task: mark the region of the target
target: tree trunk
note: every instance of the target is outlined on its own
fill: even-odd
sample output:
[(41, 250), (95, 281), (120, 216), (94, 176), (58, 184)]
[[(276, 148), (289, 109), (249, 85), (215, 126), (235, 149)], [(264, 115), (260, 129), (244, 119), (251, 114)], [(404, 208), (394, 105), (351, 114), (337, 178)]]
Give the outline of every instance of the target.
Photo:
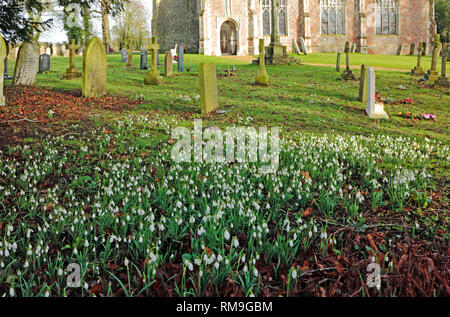
[(81, 11), (82, 9), (83, 25), (83, 29), (84, 27), (83, 34), (83, 44), (84, 48), (87, 48), (91, 35), (91, 14), (89, 6), (87, 2), (88, 1), (85, 1), (82, 6)]
[(108, 10), (109, 0), (101, 0), (101, 4), (102, 24), (102, 29), (103, 43), (105, 47), (107, 53), (109, 53), (109, 49), (111, 45), (110, 35), (109, 18)]

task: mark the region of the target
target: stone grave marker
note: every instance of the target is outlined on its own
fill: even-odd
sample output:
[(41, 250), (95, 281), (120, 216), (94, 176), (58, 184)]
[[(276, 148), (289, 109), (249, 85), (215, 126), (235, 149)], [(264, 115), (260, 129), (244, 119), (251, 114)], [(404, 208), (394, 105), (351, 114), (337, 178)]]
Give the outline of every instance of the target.
[(41, 54), (39, 57), (39, 69), (38, 71), (39, 73), (50, 72), (50, 55), (48, 54)]
[(135, 68), (133, 64), (133, 43), (134, 43), (133, 39), (129, 38), (127, 41), (127, 58), (126, 69), (128, 70), (132, 70)]
[(402, 55), (403, 49), (403, 44), (400, 44), (398, 47), (397, 52), (397, 56), (398, 56)]
[(353, 80), (356, 78), (350, 68), (350, 45), (349, 41), (347, 41), (345, 46), (346, 62), (346, 69), (342, 75), (341, 78), (344, 80)]
[(423, 42), (422, 45), (423, 43), (423, 49), (422, 56), (426, 56), (427, 54), (428, 46), (427, 42)]
[(418, 50), (417, 66), (412, 69), (412, 75), (416, 76), (417, 77), (423, 77), (425, 74), (423, 69), (421, 65), (421, 62), (423, 50), (423, 43), (420, 43)]
[(106, 94), (106, 90), (107, 74), (106, 75), (107, 65), (106, 52), (102, 42), (98, 37), (95, 37), (90, 40), (88, 45), (84, 53), (83, 58), (82, 88), (82, 93), (83, 97), (100, 97)]
[(360, 85), (359, 92), (359, 96), (358, 100), (361, 102), (365, 103), (367, 100), (367, 69), (365, 65), (364, 64), (361, 66)]
[(409, 55), (413, 56), (415, 53), (415, 43), (411, 43), (410, 48), (410, 50)]
[(206, 114), (211, 112), (218, 108), (218, 95), (217, 88), (216, 69), (216, 65), (213, 63), (201, 63), (199, 67), (200, 89), (201, 114)]
[(67, 47), (69, 51), (69, 67), (70, 68), (66, 69), (66, 74), (62, 77), (69, 80), (81, 77), (81, 74), (75, 66), (75, 50), (79, 48), (79, 47), (80, 46), (75, 44), (75, 39), (71, 39), (70, 43)]
[(296, 39), (292, 39), (292, 45), (295, 53), (300, 55), (301, 53), (301, 52), (296, 41), (294, 40)]
[(366, 113), (370, 119), (380, 119), (384, 118), (387, 119), (389, 118), (388, 114), (384, 110), (384, 103), (376, 103), (375, 94), (376, 90), (375, 77), (375, 71), (373, 67), (369, 67), (367, 71), (367, 104)]
[(165, 76), (169, 77), (173, 75), (173, 58), (172, 54), (170, 50), (168, 50), (165, 56)]
[(355, 53), (356, 51), (356, 43), (352, 43), (351, 49), (351, 53)]
[(339, 51), (337, 54), (336, 69), (337, 72), (340, 72), (341, 56), (341, 54)]
[(177, 53), (178, 61), (177, 59), (178, 68), (178, 72), (183, 72), (184, 70), (184, 47), (181, 43), (177, 48)]
[(146, 70), (149, 68), (147, 67), (148, 59), (147, 50), (143, 49), (140, 54), (140, 69), (142, 70)]
[(17, 58), (14, 72), (13, 83), (15, 85), (34, 85), (36, 80), (36, 75), (38, 70), (39, 56), (39, 46), (36, 40), (32, 40), (29, 42), (25, 42), (20, 46)]
[(430, 83), (434, 83), (434, 81), (438, 78), (437, 63), (439, 57), (439, 53), (441, 46), (440, 38), (440, 34), (436, 34), (435, 39), (433, 43), (433, 50), (432, 57), (431, 68), (425, 75), (425, 79)]
[(447, 76), (446, 71), (446, 67), (448, 59), (449, 49), (448, 43), (444, 43), (442, 47), (442, 58), (441, 75), (435, 83), (437, 85), (441, 86), (450, 87), (450, 82), (448, 77)]
[(158, 66), (162, 65), (160, 63), (159, 55), (159, 51), (157, 51), (157, 66)]
[[(0, 61), (5, 60), (7, 66), (7, 51), (6, 44), (2, 36), (0, 34)], [(5, 104), (5, 98), (3, 93), (4, 77), (5, 76), (0, 76), (0, 106), (4, 106)], [(0, 63), (0, 74), (4, 72), (4, 68), (3, 70), (5, 63)]]
[(260, 85), (267, 86), (269, 81), (269, 79), (265, 66), (265, 46), (264, 39), (259, 39), (259, 71), (255, 80), (255, 84)]
[(122, 49), (121, 52), (121, 62), (127, 62), (127, 51), (126, 49)]
[(152, 37), (152, 43), (149, 48), (151, 52), (152, 57), (151, 64), (151, 68), (148, 72), (146, 78), (145, 76), (144, 83), (147, 85), (159, 85), (161, 82), (161, 77), (158, 70), (157, 65), (157, 53), (159, 49), (159, 45), (157, 43), (157, 39), (156, 37)]
[(303, 55), (307, 55), (308, 54), (305, 41), (303, 37), (300, 37), (300, 43), (301, 51), (305, 54)]

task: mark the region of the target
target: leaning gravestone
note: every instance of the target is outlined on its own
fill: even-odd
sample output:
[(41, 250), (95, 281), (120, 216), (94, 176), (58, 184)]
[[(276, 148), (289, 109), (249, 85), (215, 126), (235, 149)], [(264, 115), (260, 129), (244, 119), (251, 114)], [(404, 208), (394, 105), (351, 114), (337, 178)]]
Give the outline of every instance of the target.
[(415, 53), (415, 43), (411, 43), (410, 48), (410, 50), (409, 55), (413, 56)]
[(39, 73), (49, 72), (50, 70), (50, 55), (46, 54), (41, 54), (39, 58)]
[(178, 72), (183, 72), (184, 70), (184, 47), (181, 43), (177, 48), (177, 53), (178, 61), (177, 59), (178, 65)]
[(121, 61), (123, 62), (127, 62), (127, 51), (126, 49), (122, 49), (121, 52)]
[(106, 72), (107, 67), (106, 52), (102, 42), (98, 37), (94, 37), (89, 43), (84, 53), (83, 58), (82, 87), (82, 95), (85, 97), (99, 97), (106, 94), (106, 81), (107, 77)]
[(360, 85), (359, 92), (359, 96), (358, 100), (364, 103), (367, 101), (367, 69), (365, 65), (364, 64), (361, 66)]
[[(5, 42), (2, 36), (0, 34), (0, 61), (2, 61), (3, 60), (7, 61), (7, 51)], [(4, 106), (5, 104), (5, 98), (3, 94), (3, 88), (4, 80), (4, 76), (0, 76), (0, 106)], [(0, 62), (0, 74), (5, 72), (1, 69), (4, 67), (4, 63), (2, 63)]]
[(267, 86), (269, 82), (269, 78), (265, 67), (265, 46), (264, 39), (260, 39), (259, 42), (259, 71), (257, 76), (255, 80), (255, 84), (265, 86)]
[(340, 72), (341, 56), (341, 54), (339, 51), (337, 54), (336, 69), (337, 72)]
[(172, 54), (170, 50), (168, 50), (165, 57), (165, 76), (169, 77), (173, 75), (173, 59)]
[(148, 57), (147, 52), (144, 48), (142, 51), (141, 49), (140, 60), (140, 68), (141, 70), (145, 70), (149, 68), (147, 67)]
[(387, 119), (389, 118), (388, 114), (384, 110), (384, 103), (376, 103), (375, 94), (376, 90), (375, 77), (375, 71), (373, 67), (369, 67), (367, 73), (367, 103), (366, 114), (372, 119), (380, 119), (384, 118)]
[(218, 97), (217, 88), (216, 69), (216, 65), (213, 63), (201, 63), (199, 67), (200, 89), (201, 114), (206, 114), (211, 112), (218, 108)]
[(306, 48), (306, 44), (304, 38), (302, 37), (300, 37), (300, 43), (301, 51), (305, 54), (303, 55), (307, 55), (308, 53)]
[(397, 51), (397, 56), (398, 56), (402, 55), (403, 49), (403, 44), (400, 44)]
[(14, 73), (13, 84), (16, 85), (31, 85), (35, 84), (37, 71), (38, 71), (39, 55), (39, 46), (36, 40), (31, 40), (31, 42), (25, 42), (20, 46), (16, 62)]
[(296, 41), (294, 40), (296, 39), (292, 39), (292, 45), (294, 49), (294, 51), (295, 53), (300, 55), (301, 53), (301, 52)]

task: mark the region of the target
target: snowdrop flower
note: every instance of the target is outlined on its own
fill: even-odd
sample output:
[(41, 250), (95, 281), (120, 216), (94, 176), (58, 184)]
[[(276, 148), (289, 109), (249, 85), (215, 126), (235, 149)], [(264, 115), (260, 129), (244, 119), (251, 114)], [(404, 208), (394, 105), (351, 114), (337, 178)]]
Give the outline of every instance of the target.
[(295, 269), (291, 271), (293, 272), (291, 273), (292, 279), (296, 279), (297, 277), (297, 270)]
[(224, 236), (225, 240), (229, 240), (230, 238), (230, 233), (226, 230), (225, 229)]

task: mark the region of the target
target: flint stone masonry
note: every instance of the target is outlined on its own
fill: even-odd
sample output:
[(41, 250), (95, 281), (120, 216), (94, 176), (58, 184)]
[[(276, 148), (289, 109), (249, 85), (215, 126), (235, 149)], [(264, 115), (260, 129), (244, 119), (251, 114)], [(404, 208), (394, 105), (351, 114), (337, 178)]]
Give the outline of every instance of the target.
[(82, 87), (82, 95), (85, 97), (100, 97), (106, 94), (106, 81), (107, 77), (106, 72), (107, 67), (106, 52), (102, 42), (99, 38), (95, 37), (89, 41), (89, 43), (84, 53), (83, 60)]
[(36, 75), (38, 70), (39, 56), (39, 46), (37, 40), (32, 40), (29, 42), (25, 42), (20, 46), (16, 62), (13, 81), (13, 85), (34, 85), (36, 81)]
[[(294, 50), (292, 40), (298, 41), (300, 37), (304, 38), (308, 53), (323, 52), (339, 52), (347, 40), (356, 44), (358, 52), (366, 52), (370, 54), (395, 54), (399, 45), (403, 43), (414, 43), (427, 42), (431, 45), (436, 23), (434, 19), (434, 5), (432, 0), (406, 0), (398, 1), (399, 10), (398, 23), (398, 34), (390, 36), (377, 35), (373, 24), (370, 20), (375, 0), (345, 0), (345, 35), (326, 35), (321, 33), (321, 11), (320, 0), (287, 0), (287, 34), (282, 36), (280, 40), (282, 45), (287, 47), (288, 53)], [(231, 21), (236, 29), (237, 55), (258, 55), (258, 38), (265, 38), (265, 46), (270, 45), (270, 34), (263, 34), (263, 1), (257, 0), (231, 0), (231, 10), (226, 9), (226, 0), (154, 0), (152, 28), (156, 36), (161, 39), (161, 49), (165, 51), (174, 47), (176, 43), (184, 43), (188, 48), (190, 53), (199, 53), (207, 55), (218, 56), (222, 55), (220, 35), (221, 28), (225, 22)]]
[(199, 67), (200, 90), (201, 114), (207, 114), (213, 111), (218, 108), (218, 95), (217, 88), (216, 69), (216, 65), (213, 63), (201, 63)]

